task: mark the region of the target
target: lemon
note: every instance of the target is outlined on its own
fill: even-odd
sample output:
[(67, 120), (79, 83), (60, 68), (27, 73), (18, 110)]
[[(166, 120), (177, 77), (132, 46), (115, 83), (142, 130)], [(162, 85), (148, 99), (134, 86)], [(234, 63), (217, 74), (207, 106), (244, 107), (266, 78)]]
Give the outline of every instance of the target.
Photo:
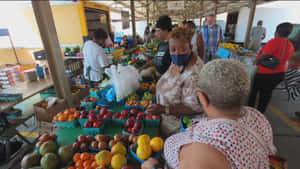
[(153, 151), (156, 152), (161, 151), (162, 150), (164, 146), (164, 142), (162, 138), (158, 137), (154, 137), (150, 142), (150, 145)]
[(106, 150), (104, 150), (96, 154), (95, 159), (96, 159), (96, 163), (100, 166), (108, 166), (110, 164), (112, 157), (111, 153), (108, 151)]
[(141, 135), (140, 137), (139, 135), (137, 142), (138, 146), (141, 146), (146, 144), (149, 145), (150, 141), (150, 137), (147, 135)]
[(127, 151), (125, 146), (121, 143), (120, 142), (118, 143), (112, 147), (111, 152), (113, 155), (118, 154), (126, 155)]
[(144, 144), (146, 145), (140, 146), (138, 147), (136, 151), (136, 153), (139, 159), (140, 158), (142, 160), (144, 160), (150, 157), (152, 153), (152, 150), (150, 145)]

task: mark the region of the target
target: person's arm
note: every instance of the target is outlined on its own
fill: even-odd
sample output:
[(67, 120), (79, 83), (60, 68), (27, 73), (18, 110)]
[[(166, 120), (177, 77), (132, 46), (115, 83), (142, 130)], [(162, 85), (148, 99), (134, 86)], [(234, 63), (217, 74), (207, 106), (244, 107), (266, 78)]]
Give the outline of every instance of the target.
[(160, 104), (151, 104), (146, 110), (145, 112), (148, 114), (155, 115), (159, 115), (164, 113), (166, 114), (173, 115), (178, 117), (182, 115), (193, 115), (198, 114), (200, 113), (196, 111), (191, 108), (190, 107), (183, 104), (178, 104), (169, 106), (165, 106)]
[(231, 169), (231, 167), (230, 163), (223, 154), (211, 146), (207, 144), (199, 143), (191, 143), (193, 144), (184, 145), (181, 150), (179, 156), (180, 163), (179, 164), (179, 169)]
[(198, 34), (197, 37), (197, 50), (200, 58), (203, 59), (205, 50), (205, 45), (204, 40), (201, 34)]
[(102, 69), (104, 70), (104, 69), (109, 67), (110, 66), (107, 59), (107, 56), (106, 56), (103, 48), (100, 48), (99, 53), (97, 57), (99, 63)]
[(274, 56), (275, 52), (280, 48), (279, 43), (277, 43), (275, 39), (273, 39), (269, 41), (263, 48), (259, 53), (260, 53), (260, 54), (253, 63), (255, 64), (253, 65), (256, 65), (261, 61), (264, 59)]
[(264, 29), (262, 40), (265, 39), (266, 35), (266, 29), (264, 27), (263, 31)]
[(250, 40), (254, 39), (252, 38), (254, 33), (253, 29), (254, 29), (252, 26), (250, 33)]

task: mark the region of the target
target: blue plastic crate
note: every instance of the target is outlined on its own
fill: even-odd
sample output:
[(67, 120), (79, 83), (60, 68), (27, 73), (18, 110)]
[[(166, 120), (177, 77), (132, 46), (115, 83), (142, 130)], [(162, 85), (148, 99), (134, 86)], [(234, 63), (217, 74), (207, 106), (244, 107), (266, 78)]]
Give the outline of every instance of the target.
[(217, 56), (223, 59), (228, 59), (230, 55), (230, 51), (229, 50), (222, 47), (219, 47), (216, 53)]
[[(136, 154), (136, 149), (130, 149), (130, 153), (135, 159), (141, 163), (145, 162), (145, 160), (141, 160)], [(152, 153), (151, 157), (157, 159), (155, 160), (159, 160), (162, 154), (163, 150), (160, 151), (155, 153)]]

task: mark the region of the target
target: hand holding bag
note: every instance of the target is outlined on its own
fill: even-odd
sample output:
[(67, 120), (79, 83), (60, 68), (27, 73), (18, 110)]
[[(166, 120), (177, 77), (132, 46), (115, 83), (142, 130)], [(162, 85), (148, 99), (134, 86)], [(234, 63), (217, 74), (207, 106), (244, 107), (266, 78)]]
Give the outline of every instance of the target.
[(280, 61), (286, 50), (288, 42), (288, 40), (286, 40), (286, 43), (281, 55), (279, 59), (273, 56), (272, 56), (268, 58), (266, 58), (259, 62), (258, 64), (262, 66), (270, 69), (274, 69), (279, 65)]

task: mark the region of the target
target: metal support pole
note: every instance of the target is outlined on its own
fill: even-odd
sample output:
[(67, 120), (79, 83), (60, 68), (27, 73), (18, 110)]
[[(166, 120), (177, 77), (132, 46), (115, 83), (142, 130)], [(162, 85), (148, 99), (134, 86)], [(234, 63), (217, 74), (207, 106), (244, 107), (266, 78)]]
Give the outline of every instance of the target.
[(149, 5), (149, 0), (147, 0), (146, 3), (147, 4), (146, 9), (146, 13), (147, 25), (149, 25), (149, 7), (150, 3)]

